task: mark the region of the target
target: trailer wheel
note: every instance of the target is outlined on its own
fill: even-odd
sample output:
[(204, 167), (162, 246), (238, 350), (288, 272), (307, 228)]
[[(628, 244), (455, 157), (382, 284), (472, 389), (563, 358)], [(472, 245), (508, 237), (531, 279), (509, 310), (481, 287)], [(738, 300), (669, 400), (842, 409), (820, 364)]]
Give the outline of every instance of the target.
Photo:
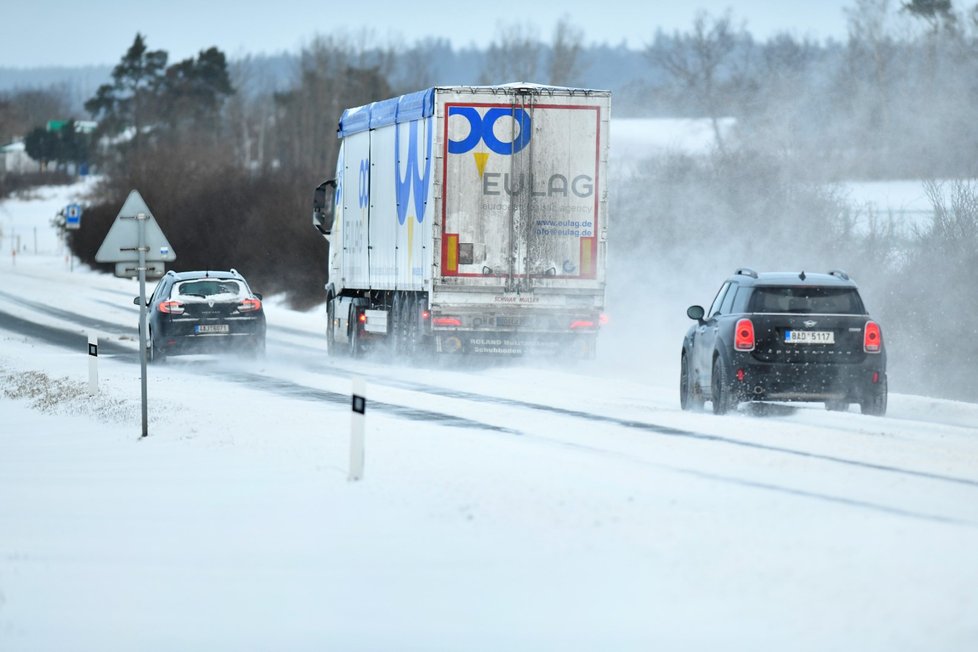
[(330, 297), (327, 303), (326, 345), (327, 356), (332, 357), (336, 356), (335, 327), (335, 306), (333, 297)]
[(406, 336), (405, 332), (406, 328), (405, 318), (406, 314), (405, 306), (406, 302), (404, 292), (398, 291), (394, 293), (391, 312), (392, 322), (390, 329), (392, 339), (393, 351), (396, 357), (405, 353), (406, 347)]
[(359, 305), (357, 301), (351, 302), (349, 317), (349, 353), (352, 358), (359, 358), (362, 354), (363, 350), (362, 339), (360, 329), (361, 329), (358, 318), (358, 311)]

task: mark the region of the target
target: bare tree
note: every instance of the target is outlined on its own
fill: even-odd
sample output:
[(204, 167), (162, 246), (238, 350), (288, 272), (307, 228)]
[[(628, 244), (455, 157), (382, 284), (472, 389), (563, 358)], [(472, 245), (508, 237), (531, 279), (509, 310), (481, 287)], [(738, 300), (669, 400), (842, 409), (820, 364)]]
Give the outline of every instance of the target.
[(580, 57), (583, 47), (583, 31), (570, 23), (569, 18), (566, 14), (560, 18), (555, 27), (551, 44), (549, 66), (549, 83), (558, 86), (570, 86), (577, 75), (580, 79), (581, 68)]
[(498, 24), (496, 32), (496, 37), (487, 49), (483, 71), (479, 81), (485, 84), (494, 84), (518, 81), (534, 82), (538, 76), (542, 47), (536, 28), (530, 24), (513, 23), (508, 25)]
[[(729, 106), (732, 92), (748, 87), (748, 69), (751, 40), (742, 27), (738, 29), (733, 27), (730, 11), (715, 19), (705, 12), (699, 12), (694, 20), (692, 33), (674, 36), (672, 47), (650, 47), (646, 49), (647, 56), (656, 64), (662, 67), (671, 78), (694, 97), (710, 119), (718, 149), (725, 154), (726, 148), (719, 124), (720, 117)], [(737, 58), (742, 53), (745, 59)]]
[(0, 93), (0, 144), (6, 144), (14, 138), (22, 138), (35, 127), (42, 126), (52, 119), (66, 120), (70, 117), (68, 94), (65, 88), (53, 87), (49, 89), (32, 89)]

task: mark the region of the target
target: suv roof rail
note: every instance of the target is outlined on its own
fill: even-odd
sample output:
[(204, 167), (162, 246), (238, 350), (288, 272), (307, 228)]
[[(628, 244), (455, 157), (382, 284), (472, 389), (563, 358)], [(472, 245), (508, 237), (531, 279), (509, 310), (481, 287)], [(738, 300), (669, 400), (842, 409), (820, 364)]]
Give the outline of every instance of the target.
[(829, 271), (829, 275), (835, 276), (843, 280), (850, 280), (849, 275), (844, 271), (837, 269)]
[(745, 268), (739, 268), (735, 271), (735, 275), (744, 275), (749, 276), (756, 279), (759, 278), (757, 272), (752, 269), (744, 267)]

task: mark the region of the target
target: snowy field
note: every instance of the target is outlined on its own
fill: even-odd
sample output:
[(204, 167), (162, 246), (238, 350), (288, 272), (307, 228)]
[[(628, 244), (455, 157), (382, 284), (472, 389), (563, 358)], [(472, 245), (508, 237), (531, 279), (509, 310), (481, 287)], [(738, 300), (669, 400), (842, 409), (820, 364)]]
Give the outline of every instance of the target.
[[(613, 320), (604, 335), (598, 361), (564, 369), (533, 362), (485, 367), (411, 367), (325, 358), (322, 311), (295, 312), (268, 298), (268, 356), (259, 361), (196, 356), (149, 368), (149, 437), (140, 440), (140, 371), (137, 350), (138, 282), (95, 274), (67, 260), (48, 222), (81, 186), (0, 202), (0, 651), (223, 650), (628, 650), (978, 650), (978, 405), (894, 393), (885, 419), (825, 411), (818, 405), (718, 417), (679, 411), (677, 350), (687, 323), (683, 316), (664, 327), (663, 342), (644, 348)], [(348, 482), (351, 381), (355, 374), (367, 381), (366, 474), (361, 482)], [(88, 395), (87, 334), (99, 337), (99, 392)]]

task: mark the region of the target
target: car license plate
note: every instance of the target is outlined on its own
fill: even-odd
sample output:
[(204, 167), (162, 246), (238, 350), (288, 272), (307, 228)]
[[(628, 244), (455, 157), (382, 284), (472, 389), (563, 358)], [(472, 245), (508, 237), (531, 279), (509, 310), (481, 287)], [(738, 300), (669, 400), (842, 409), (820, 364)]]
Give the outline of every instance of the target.
[(195, 334), (221, 334), (229, 332), (229, 325), (225, 324), (204, 324), (195, 326)]
[(796, 330), (787, 330), (785, 333), (785, 342), (792, 344), (835, 344), (834, 331), (818, 331)]

